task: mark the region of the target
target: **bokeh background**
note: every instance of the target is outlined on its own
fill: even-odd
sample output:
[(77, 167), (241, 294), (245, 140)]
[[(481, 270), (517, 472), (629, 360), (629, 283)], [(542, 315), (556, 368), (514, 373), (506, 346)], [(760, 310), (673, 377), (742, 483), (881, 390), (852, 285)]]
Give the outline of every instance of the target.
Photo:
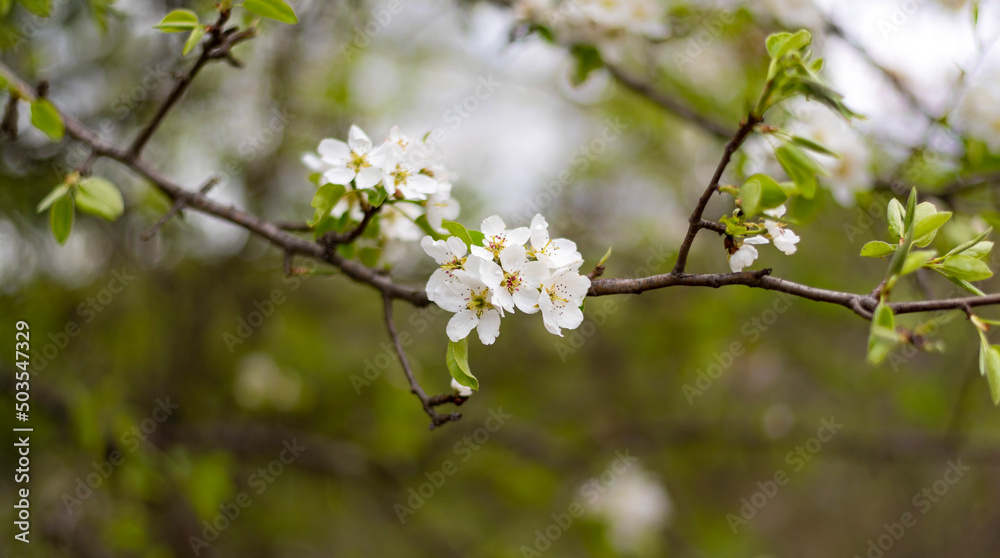
[[(463, 419), (432, 432), (389, 347), (378, 293), (329, 272), (293, 279), (283, 277), (281, 253), (237, 228), (190, 211), (147, 243), (138, 236), (170, 206), (163, 196), (115, 163), (99, 160), (94, 170), (124, 189), (127, 212), (116, 224), (81, 216), (67, 245), (57, 246), (35, 204), (87, 155), (68, 140), (55, 146), (23, 121), (19, 141), (0, 143), (0, 316), (11, 339), (17, 319), (32, 324), (32, 544), (12, 541), (12, 506), (0, 507), (4, 556), (797, 556), (992, 556), (1000, 542), (1000, 417), (977, 370), (977, 336), (961, 312), (905, 319), (907, 326), (931, 319), (944, 353), (902, 352), (874, 369), (865, 362), (867, 323), (843, 308), (743, 288), (672, 290), (587, 301), (585, 325), (561, 339), (548, 334), (536, 317), (507, 317), (494, 347), (471, 343), (471, 364), (483, 387), (461, 408)], [(245, 69), (211, 64), (155, 136), (144, 156), (191, 189), (224, 172), (212, 195), (270, 219), (307, 219), (313, 188), (299, 159), (326, 137), (344, 137), (353, 122), (378, 139), (395, 123), (415, 137), (441, 127), (446, 164), (459, 175), (454, 191), (470, 228), (494, 213), (519, 226), (541, 209), (556, 234), (576, 240), (589, 267), (612, 245), (607, 277), (668, 272), (690, 211), (721, 155), (722, 141), (621, 87), (603, 70), (572, 86), (573, 61), (566, 49), (522, 33), (512, 7), (496, 3), (404, 0), (388, 19), (388, 2), (292, 0), (300, 25), (265, 24), (261, 37), (235, 49)], [(763, 40), (774, 29), (809, 27), (831, 83), (868, 119), (826, 134), (853, 167), (837, 167), (817, 201), (792, 208), (802, 242), (793, 257), (765, 249), (758, 264), (796, 282), (867, 293), (884, 275), (885, 262), (857, 257), (864, 241), (887, 238), (883, 203), (894, 178), (963, 213), (946, 226), (937, 243), (944, 249), (996, 220), (993, 182), (951, 192), (957, 179), (988, 176), (1000, 139), (1000, 49), (990, 51), (1000, 12), (996, 1), (671, 2), (660, 5), (666, 38), (616, 41), (606, 46), (605, 57), (733, 131), (756, 97), (767, 68)], [(17, 6), (2, 20), (2, 60), (25, 76), (50, 80), (52, 101), (109, 138), (125, 143), (148, 120), (171, 85), (183, 38), (151, 29), (168, 10), (185, 6), (209, 15), (210, 2), (117, 0), (102, 31), (88, 2), (56, 0), (53, 17), (41, 21)], [(446, 313), (396, 303), (398, 328), (413, 338), (407, 350), (424, 388), (436, 394), (450, 389), (444, 361)], [(933, 125), (851, 41), (902, 83), (932, 116), (963, 106), (967, 130)], [(689, 270), (727, 271), (721, 240), (705, 232), (696, 243)], [(780, 174), (762, 139), (752, 141), (727, 178), (729, 182), (760, 168)], [(395, 266), (396, 279), (419, 286), (433, 267), (413, 243)], [(13, 414), (13, 339), (0, 343), (3, 412)], [(899, 288), (899, 298), (955, 294), (941, 277), (922, 277)], [(13, 434), (4, 430), (1, 493), (12, 503)], [(824, 111), (800, 103), (768, 117), (807, 126)], [(283, 297), (245, 340), (231, 337), (277, 290)], [(594, 149), (609, 120), (625, 127), (614, 140)], [(732, 207), (719, 199), (706, 215), (716, 219)], [(921, 146), (917, 163), (902, 164), (910, 149)], [(482, 79), (499, 84), (476, 98)], [(292, 443), (306, 448), (282, 464)]]

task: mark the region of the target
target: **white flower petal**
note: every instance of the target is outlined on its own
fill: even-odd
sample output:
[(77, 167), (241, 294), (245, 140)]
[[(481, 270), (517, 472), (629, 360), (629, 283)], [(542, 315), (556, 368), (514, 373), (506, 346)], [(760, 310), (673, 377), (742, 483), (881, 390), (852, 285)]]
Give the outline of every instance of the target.
[(356, 125), (352, 125), (349, 132), (348, 144), (352, 150), (362, 155), (368, 153), (372, 147), (372, 142), (366, 134)]
[(333, 139), (323, 139), (319, 145), (318, 150), (319, 155), (326, 164), (339, 165), (344, 165), (350, 154), (350, 149), (347, 144), (339, 140)]
[(356, 181), (356, 185), (358, 189), (367, 189), (372, 188), (378, 184), (382, 180), (383, 174), (380, 169), (372, 167), (366, 167), (357, 174)]
[[(459, 312), (450, 319), (446, 329), (447, 335), (451, 341), (456, 342), (467, 337), (480, 321), (475, 312), (467, 309)], [(497, 329), (499, 325), (499, 320), (497, 320)]]
[(356, 174), (354, 171), (344, 167), (335, 167), (326, 171), (323, 175), (323, 180), (327, 183), (343, 185), (347, 185), (355, 178)]
[(506, 227), (502, 219), (498, 215), (493, 215), (483, 220), (481, 224), (481, 230), (487, 238), (503, 235), (506, 230)]
[(490, 345), (495, 341), (499, 334), (501, 318), (500, 314), (495, 310), (486, 310), (479, 320), (478, 328), (478, 332), (481, 342), (485, 345)]

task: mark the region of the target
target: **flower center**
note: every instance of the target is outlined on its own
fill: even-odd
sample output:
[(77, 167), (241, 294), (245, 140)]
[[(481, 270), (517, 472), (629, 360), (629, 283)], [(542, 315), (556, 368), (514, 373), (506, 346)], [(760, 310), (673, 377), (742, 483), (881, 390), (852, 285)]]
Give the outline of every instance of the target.
[(569, 299), (559, 296), (559, 290), (557, 285), (553, 285), (552, 287), (547, 287), (545, 289), (549, 296), (551, 301), (558, 306), (563, 306), (569, 303)]
[(397, 187), (401, 185), (406, 183), (409, 177), (412, 173), (406, 168), (402, 165), (397, 165), (395, 170), (391, 174), (394, 178), (394, 185)]
[(361, 154), (355, 151), (351, 151), (349, 159), (346, 166), (357, 173), (365, 168), (372, 166), (371, 165), (364, 154)]
[(487, 288), (480, 292), (472, 291), (472, 295), (467, 305), (468, 309), (476, 312), (477, 317), (482, 317), (482, 315), (485, 311), (495, 308), (487, 299), (489, 289)]
[(502, 284), (512, 294), (519, 289), (522, 281), (519, 272), (510, 273), (504, 272), (504, 280)]
[(488, 238), (485, 248), (493, 253), (494, 257), (499, 258), (500, 254), (506, 246), (506, 237), (503, 235), (499, 235)]
[(463, 269), (465, 264), (466, 258), (460, 258), (456, 256), (454, 259), (445, 262), (441, 264), (441, 268), (446, 270), (458, 270)]

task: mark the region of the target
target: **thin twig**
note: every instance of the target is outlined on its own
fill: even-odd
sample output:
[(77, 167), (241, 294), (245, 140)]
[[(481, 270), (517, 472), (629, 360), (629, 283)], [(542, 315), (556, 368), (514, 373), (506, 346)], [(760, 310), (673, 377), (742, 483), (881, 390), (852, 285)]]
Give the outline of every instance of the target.
[(675, 265), (671, 273), (675, 275), (682, 274), (685, 270), (687, 257), (697, 233), (703, 228), (703, 213), (712, 196), (718, 189), (721, 178), (733, 155), (743, 142), (753, 130), (756, 125), (763, 120), (751, 112), (743, 121), (736, 133), (725, 146), (724, 153), (716, 169), (711, 181), (696, 205), (689, 219), (689, 226), (686, 236), (679, 249)]
[(630, 75), (621, 69), (608, 63), (606, 67), (615, 80), (625, 87), (673, 114), (696, 125), (703, 130), (720, 139), (724, 139), (730, 136), (731, 132), (728, 128), (697, 113), (693, 109), (674, 99), (663, 94), (651, 86)]
[(462, 415), (457, 412), (446, 414), (440, 414), (433, 407), (449, 402), (461, 405), (467, 399), (447, 394), (429, 397), (415, 378), (396, 329), (394, 322), (392, 305), (394, 300), (387, 294), (383, 293), (384, 308), (387, 327), (401, 365), (409, 383), (412, 393), (419, 398), (425, 412), (432, 420), (429, 429), (433, 429), (448, 422), (460, 420)]

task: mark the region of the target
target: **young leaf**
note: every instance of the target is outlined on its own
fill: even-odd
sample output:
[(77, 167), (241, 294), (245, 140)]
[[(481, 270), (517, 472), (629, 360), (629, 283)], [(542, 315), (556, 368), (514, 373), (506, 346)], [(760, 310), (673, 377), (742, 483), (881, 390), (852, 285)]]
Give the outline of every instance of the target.
[(571, 79), (573, 85), (578, 86), (587, 80), (591, 72), (599, 69), (604, 66), (604, 62), (599, 51), (593, 45), (588, 45), (578, 44), (573, 47), (571, 51), (576, 63)]
[(840, 155), (818, 142), (797, 136), (792, 136), (790, 141), (795, 144), (817, 153), (837, 158), (840, 158)]
[(957, 246), (944, 255), (943, 259), (963, 253), (971, 257), (982, 258), (990, 252), (994, 244), (990, 241), (982, 242), (992, 231), (992, 227), (990, 227), (973, 239)]
[(985, 296), (985, 293), (970, 283), (964, 280), (954, 278), (936, 267), (931, 267), (936, 271), (941, 274), (954, 284), (967, 291), (978, 296)]
[(314, 226), (327, 216), (332, 209), (339, 201), (343, 196), (346, 191), (345, 185), (329, 184), (325, 184), (318, 189), (312, 200), (311, 205), (315, 210), (313, 217), (308, 221), (309, 226)]
[(468, 362), (468, 338), (464, 338), (457, 342), (449, 341), (446, 356), (446, 361), (449, 372), (458, 383), (462, 385), (478, 391), (479, 385), (477, 378), (471, 373)]
[(90, 177), (80, 181), (75, 199), (77, 207), (83, 212), (95, 215), (114, 222), (123, 212), (124, 206), (122, 195), (116, 186), (106, 179), (99, 177)]
[(936, 256), (936, 251), (932, 250), (920, 250), (911, 252), (907, 255), (900, 271), (899, 275), (906, 275), (919, 269)]
[(936, 212), (922, 218), (920, 216), (920, 207), (925, 204), (921, 204), (917, 208), (917, 222), (914, 233), (914, 244), (920, 247), (926, 247), (935, 238), (937, 230), (947, 222), (953, 214), (950, 212)]
[(451, 236), (455, 236), (462, 240), (468, 248), (472, 246), (472, 240), (468, 230), (467, 230), (465, 226), (459, 223), (451, 221), (442, 221), (442, 227), (449, 232)]
[(171, 12), (164, 17), (159, 24), (153, 27), (165, 33), (188, 32), (200, 26), (197, 14), (190, 10), (184, 9), (179, 9)]
[(800, 149), (796, 146), (786, 142), (776, 149), (776, 156), (783, 169), (798, 187), (803, 198), (810, 199), (815, 195), (817, 184), (816, 174), (826, 174), (825, 170)]
[(377, 264), (381, 254), (381, 249), (376, 247), (363, 247), (358, 250), (357, 254), (360, 261), (367, 267), (374, 268)]
[(986, 357), (986, 374), (990, 390), (991, 397), (993, 401), (994, 405), (1000, 405), (1000, 345), (992, 345), (987, 352)]
[(55, 141), (62, 140), (64, 133), (64, 125), (60, 115), (52, 103), (46, 99), (38, 98), (31, 105), (31, 123), (37, 128)]
[(205, 27), (201, 26), (197, 26), (191, 30), (191, 33), (186, 41), (182, 51), (182, 57), (190, 53), (200, 42), (206, 33)]
[(385, 188), (381, 186), (375, 187), (377, 188), (367, 190), (367, 195), (369, 204), (374, 207), (380, 207), (387, 197), (387, 192)]
[(52, 190), (37, 206), (36, 210), (39, 214), (47, 209), (58, 200), (67, 195), (70, 191), (70, 187), (66, 184), (61, 184)]
[(72, 195), (68, 195), (60, 198), (53, 204), (50, 210), (50, 227), (56, 239), (59, 244), (64, 244), (70, 235), (72, 229), (74, 217), (74, 204)]
[(255, 14), (287, 24), (298, 24), (298, 19), (293, 9), (286, 3), (282, 0), (246, 0), (242, 5), (243, 8)]
[(879, 303), (875, 310), (871, 321), (867, 359), (872, 365), (881, 363), (898, 341), (895, 330), (894, 315), (891, 309), (883, 303)]
[(880, 241), (870, 241), (864, 245), (860, 253), (861, 256), (868, 257), (883, 257), (893, 253), (896, 249), (897, 245), (887, 243)]
[(887, 213), (888, 226), (890, 234), (894, 239), (901, 239), (904, 233), (904, 217), (905, 211), (901, 203), (893, 197), (888, 204)]
[(763, 174), (756, 174), (749, 177), (739, 189), (740, 205), (746, 215), (750, 217), (763, 210), (776, 208), (787, 201), (788, 195), (783, 187), (770, 177)]
[(940, 265), (946, 273), (955, 278), (967, 281), (977, 281), (986, 279), (994, 275), (986, 263), (979, 259), (964, 255), (951, 256)]
[(51, 14), (52, 2), (51, 0), (19, 0), (24, 7), (36, 15), (42, 17), (47, 17)]

